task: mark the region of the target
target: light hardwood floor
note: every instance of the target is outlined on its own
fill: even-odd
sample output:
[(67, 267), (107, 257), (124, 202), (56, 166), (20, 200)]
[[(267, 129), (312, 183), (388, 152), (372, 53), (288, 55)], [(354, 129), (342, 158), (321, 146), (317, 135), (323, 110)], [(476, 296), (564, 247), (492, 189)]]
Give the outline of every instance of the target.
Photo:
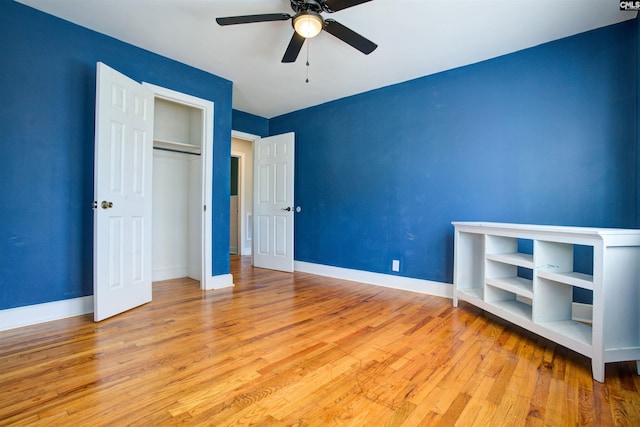
[(203, 292), (193, 280), (179, 280), (154, 283), (153, 302), (95, 325), (87, 315), (0, 333), (0, 424), (82, 426), (160, 425), (391, 426), (512, 426), (640, 425), (640, 378), (635, 373), (635, 363), (607, 364), (605, 385), (591, 380), (590, 360), (486, 315), (468, 304), (453, 309), (451, 300), (299, 273), (290, 274), (252, 268), (247, 258), (231, 258), (235, 288)]

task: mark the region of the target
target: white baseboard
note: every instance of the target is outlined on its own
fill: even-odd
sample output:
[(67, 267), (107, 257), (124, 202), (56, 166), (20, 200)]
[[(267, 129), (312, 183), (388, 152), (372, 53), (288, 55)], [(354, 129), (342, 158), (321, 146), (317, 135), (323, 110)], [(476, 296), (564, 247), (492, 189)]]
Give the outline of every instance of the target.
[(572, 304), (572, 320), (589, 323), (592, 323), (593, 317), (593, 307), (591, 304), (587, 304), (574, 302)]
[(191, 278), (198, 281), (201, 281), (201, 267), (199, 266), (193, 266), (188, 269), (187, 277)]
[(179, 267), (164, 268), (153, 270), (152, 273), (152, 282), (159, 281), (169, 280), (179, 278), (188, 277), (188, 270), (187, 266), (181, 266)]
[[(369, 284), (431, 295), (449, 298), (453, 298), (453, 285), (445, 283), (404, 277), (363, 271), (323, 265), (299, 261), (295, 261), (294, 266), (297, 271), (345, 280), (349, 280)], [(576, 321), (592, 323), (592, 305), (574, 302), (572, 304), (572, 319)]]
[(221, 275), (212, 276), (207, 278), (206, 282), (200, 282), (204, 285), (203, 290), (212, 290), (225, 288), (234, 286), (232, 274), (225, 274)]
[(409, 278), (400, 276), (370, 272), (330, 266), (299, 261), (294, 261), (294, 269), (297, 271), (346, 280), (354, 281), (379, 286), (431, 295), (449, 298), (453, 298), (453, 286), (450, 284), (421, 279)]
[[(3, 331), (50, 321), (91, 313), (94, 311), (93, 300), (93, 296), (86, 296), (77, 298), (8, 309), (0, 310), (0, 331)], [(213, 276), (208, 279), (206, 289), (219, 289), (233, 286), (233, 277), (230, 273), (223, 275)]]
[[(295, 270), (303, 272), (391, 288), (432, 295), (449, 298), (453, 297), (453, 287), (449, 284), (425, 280), (342, 268), (304, 262), (295, 261)], [(0, 331), (8, 330), (69, 317), (93, 313), (93, 295), (77, 298), (9, 309), (0, 310)], [(573, 320), (591, 323), (592, 319), (592, 305), (573, 302), (572, 307), (572, 316)], [(232, 273), (210, 277), (206, 284), (205, 290), (219, 289), (234, 286)]]
[(0, 310), (0, 331), (12, 329), (65, 318), (75, 316), (87, 314), (93, 312), (93, 295), (76, 298), (9, 309)]

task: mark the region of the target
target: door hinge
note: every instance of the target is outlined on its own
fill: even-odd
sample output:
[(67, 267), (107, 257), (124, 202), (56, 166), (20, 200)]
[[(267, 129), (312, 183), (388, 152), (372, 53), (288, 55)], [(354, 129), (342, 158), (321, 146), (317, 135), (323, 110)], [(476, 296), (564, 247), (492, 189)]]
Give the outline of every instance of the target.
[(203, 210), (205, 213), (207, 208), (205, 204), (203, 207)]

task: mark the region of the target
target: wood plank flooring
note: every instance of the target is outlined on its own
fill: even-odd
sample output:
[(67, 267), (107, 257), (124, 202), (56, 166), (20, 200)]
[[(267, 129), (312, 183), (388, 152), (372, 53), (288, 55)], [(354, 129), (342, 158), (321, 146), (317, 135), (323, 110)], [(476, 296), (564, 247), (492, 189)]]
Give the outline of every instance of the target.
[(203, 425), (272, 426), (572, 426), (577, 425), (640, 426), (640, 378), (635, 373), (635, 363), (607, 363), (605, 385), (592, 381), (589, 359), (484, 314), (468, 304), (453, 309), (451, 300), (300, 273), (291, 274), (251, 268), (248, 258), (231, 258), (235, 288), (203, 292), (196, 282), (187, 279), (154, 283), (153, 302), (97, 324), (87, 315), (8, 331), (0, 332), (0, 425), (121, 426)]

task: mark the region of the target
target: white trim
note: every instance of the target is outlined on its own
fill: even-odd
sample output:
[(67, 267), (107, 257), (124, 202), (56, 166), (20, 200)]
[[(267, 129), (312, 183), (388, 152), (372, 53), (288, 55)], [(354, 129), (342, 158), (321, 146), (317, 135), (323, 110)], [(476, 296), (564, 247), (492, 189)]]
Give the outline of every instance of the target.
[(300, 261), (294, 261), (294, 270), (297, 271), (346, 280), (355, 281), (368, 284), (413, 292), (449, 298), (453, 298), (453, 285), (445, 283), (386, 274), (376, 273), (311, 263)]
[(170, 267), (158, 269), (152, 271), (152, 283), (158, 281), (162, 281), (179, 278), (185, 277), (189, 277), (188, 270), (188, 266), (183, 266), (179, 267)]
[(592, 323), (593, 319), (593, 305), (584, 303), (572, 302), (572, 320), (582, 322), (588, 323)]
[[(362, 271), (322, 265), (298, 261), (295, 261), (295, 270), (297, 271), (364, 283), (443, 297), (452, 298), (452, 286), (444, 283)], [(20, 327), (81, 315), (93, 313), (93, 296), (83, 297), (15, 308), (0, 310), (0, 332)], [(574, 302), (572, 306), (573, 310), (572, 320), (588, 322), (592, 322), (592, 305)], [(219, 289), (234, 286), (232, 274), (211, 276), (207, 283), (206, 290)]]
[[(248, 253), (244, 253), (244, 240), (240, 246), (240, 255), (251, 255), (252, 258), (251, 263), (253, 266), (253, 257), (254, 251), (252, 237), (253, 233), (253, 229), (252, 212), (246, 212), (246, 208), (242, 210), (246, 216), (247, 221), (246, 226), (246, 231), (247, 241), (251, 241), (251, 247)], [(232, 130), (231, 136), (234, 138), (251, 142), (252, 146), (256, 141), (262, 139), (258, 135)], [(242, 167), (244, 168), (244, 159), (245, 158), (241, 157), (243, 163)], [(242, 217), (242, 221), (244, 221), (246, 217)], [(244, 195), (244, 186), (242, 189)], [(256, 188), (253, 188), (254, 193)], [(254, 156), (254, 163), (255, 161), (255, 154)], [(254, 178), (254, 184), (255, 182), (255, 176)], [(251, 196), (253, 199), (253, 194)]]
[[(294, 264), (295, 271), (297, 271), (345, 280), (356, 281), (362, 283), (431, 295), (449, 298), (453, 298), (453, 286), (450, 284), (420, 279), (409, 278), (400, 276), (369, 272), (311, 263), (300, 261), (295, 261)], [(593, 305), (574, 302), (572, 304), (572, 319), (576, 321), (591, 323), (593, 316)]]
[(248, 133), (232, 130), (232, 135), (231, 133), (232, 138), (235, 138), (253, 142), (254, 141), (262, 138), (260, 136)]
[(245, 233), (246, 228), (245, 219), (247, 210), (244, 202), (245, 196), (245, 153), (238, 151), (231, 150), (231, 157), (236, 157), (238, 160), (238, 169), (237, 173), (238, 187), (238, 213), (237, 218), (238, 222), (237, 226), (238, 230), (237, 236), (238, 242), (237, 254), (241, 255), (245, 255), (245, 243), (246, 237)]
[(206, 283), (202, 282), (204, 286), (202, 289), (205, 290), (212, 290), (225, 288), (234, 286), (233, 279), (233, 274), (223, 274), (221, 275), (211, 276), (207, 278)]
[(0, 310), (0, 331), (12, 329), (20, 327), (34, 325), (40, 323), (91, 313), (94, 311), (93, 302), (93, 296), (82, 297), (45, 303), (20, 307), (10, 309)]

